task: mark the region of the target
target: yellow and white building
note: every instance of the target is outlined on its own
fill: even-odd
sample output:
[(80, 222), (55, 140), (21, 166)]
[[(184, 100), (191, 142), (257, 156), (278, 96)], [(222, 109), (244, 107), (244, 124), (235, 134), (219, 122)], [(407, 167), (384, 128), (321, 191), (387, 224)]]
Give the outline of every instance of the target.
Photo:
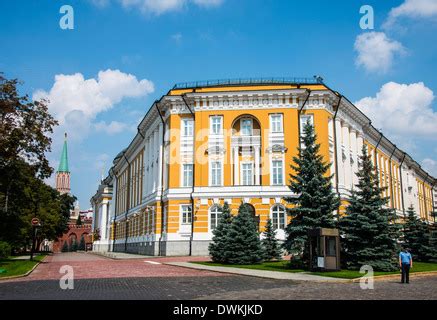
[(319, 79), (282, 79), (232, 80), (179, 84), (152, 105), (138, 127), (138, 132), (128, 147), (118, 154), (108, 175), (91, 201), (95, 212), (95, 228), (99, 228), (102, 238), (95, 243), (94, 250), (127, 252), (151, 255), (203, 255), (208, 253), (207, 249), (222, 206), (226, 200), (235, 214), (242, 202), (250, 204), (261, 232), (270, 216), (280, 240), (285, 238), (284, 229), (287, 223), (285, 196), (294, 196), (287, 186), (293, 158), (296, 154), (303, 123), (309, 119), (314, 125), (325, 161), (332, 163), (329, 174), (333, 174), (333, 186), (343, 199), (340, 214), (345, 211), (347, 193), (357, 181), (358, 158), (363, 144), (367, 145), (379, 173), (381, 185), (387, 187), (386, 196), (390, 198), (389, 206), (396, 209), (401, 220), (407, 207), (413, 205), (421, 218), (430, 221), (434, 205), (434, 193), (437, 180), (424, 171), (413, 159), (372, 126), (370, 119), (341, 94), (332, 90)]

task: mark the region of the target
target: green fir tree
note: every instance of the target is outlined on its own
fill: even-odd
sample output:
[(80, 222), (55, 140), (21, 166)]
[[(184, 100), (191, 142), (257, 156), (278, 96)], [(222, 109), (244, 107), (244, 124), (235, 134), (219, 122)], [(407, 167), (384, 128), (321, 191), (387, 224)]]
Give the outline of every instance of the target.
[(261, 242), (262, 242), (262, 246), (264, 251), (264, 259), (267, 260), (279, 260), (282, 258), (282, 254), (280, 246), (277, 239), (276, 238), (275, 230), (273, 229), (273, 225), (271, 219), (268, 219), (265, 230), (263, 234), (264, 237)]
[(64, 241), (61, 251), (63, 252), (67, 252), (69, 251), (69, 247), (66, 241)]
[(308, 121), (303, 128), (303, 133), (301, 139), (302, 144), (298, 148), (299, 154), (292, 159), (294, 163), (290, 166), (294, 170), (295, 174), (290, 174), (290, 181), (289, 188), (296, 196), (283, 199), (295, 207), (287, 210), (292, 219), (286, 228), (287, 237), (283, 247), (295, 256), (294, 261), (298, 257), (301, 262), (300, 267), (309, 267), (309, 244), (308, 231), (317, 228), (336, 228), (336, 223), (334, 216), (334, 211), (338, 209), (340, 201), (333, 189), (331, 182), (332, 176), (328, 175), (330, 164), (325, 162), (320, 152), (320, 144), (317, 143), (317, 136), (312, 125)]
[(238, 215), (232, 219), (231, 226), (227, 234), (225, 255), (226, 259), (226, 263), (233, 264), (250, 264), (262, 262), (263, 252), (256, 223), (253, 216), (250, 211), (248, 204), (240, 204)]
[(85, 251), (85, 240), (84, 235), (82, 235), (79, 243), (78, 250)]
[(225, 202), (216, 228), (213, 231), (213, 236), (212, 241), (209, 246), (209, 252), (211, 259), (215, 262), (222, 263), (226, 263), (227, 244), (228, 238), (228, 233), (231, 225), (232, 219), (231, 211), (227, 202)]
[(416, 214), (414, 209), (411, 205), (407, 211), (407, 219), (404, 225), (404, 246), (408, 248), (414, 259), (418, 261), (427, 261), (431, 258), (432, 254), (432, 249), (430, 245), (431, 235), (431, 231), (427, 223), (419, 218)]
[(388, 203), (388, 198), (381, 195), (386, 188), (379, 187), (378, 176), (371, 161), (371, 157), (367, 152), (367, 148), (363, 146), (359, 162), (359, 168), (357, 173), (358, 179), (358, 183), (353, 190), (350, 191), (349, 204), (346, 209), (346, 213), (340, 220), (340, 228), (342, 236), (342, 243), (345, 255), (346, 265), (348, 269), (359, 269), (363, 265), (371, 265), (375, 270), (384, 271), (393, 271), (398, 269), (397, 255), (398, 253), (399, 226), (396, 222), (396, 214), (395, 210), (387, 207)]
[(81, 216), (79, 213), (76, 223), (77, 226), (81, 226), (83, 224), (82, 221)]

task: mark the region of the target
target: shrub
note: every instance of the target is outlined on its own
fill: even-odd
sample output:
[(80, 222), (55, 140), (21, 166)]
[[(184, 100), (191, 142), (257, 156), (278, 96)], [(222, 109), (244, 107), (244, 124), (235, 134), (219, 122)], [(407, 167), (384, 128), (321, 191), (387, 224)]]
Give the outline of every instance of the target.
[(11, 247), (7, 242), (1, 241), (0, 242), (0, 259), (4, 259), (9, 257), (11, 254)]

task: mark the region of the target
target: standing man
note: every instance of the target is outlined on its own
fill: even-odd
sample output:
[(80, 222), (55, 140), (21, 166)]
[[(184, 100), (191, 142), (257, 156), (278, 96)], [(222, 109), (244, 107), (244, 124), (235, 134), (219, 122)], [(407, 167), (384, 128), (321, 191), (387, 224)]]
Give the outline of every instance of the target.
[(409, 283), (409, 272), (411, 267), (412, 269), (413, 265), (412, 257), (411, 255), (406, 248), (402, 248), (402, 250), (399, 255), (399, 263), (402, 273), (401, 279), (401, 283)]

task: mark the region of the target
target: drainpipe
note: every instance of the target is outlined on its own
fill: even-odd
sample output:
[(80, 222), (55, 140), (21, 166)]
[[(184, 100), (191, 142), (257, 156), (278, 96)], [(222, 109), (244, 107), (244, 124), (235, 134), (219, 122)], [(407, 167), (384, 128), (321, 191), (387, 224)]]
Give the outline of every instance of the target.
[(163, 235), (164, 227), (164, 203), (163, 199), (164, 187), (164, 159), (165, 137), (165, 122), (160, 110), (159, 109), (158, 105), (158, 101), (155, 101), (155, 105), (161, 120), (163, 126), (162, 135), (162, 144), (161, 165), (161, 193), (160, 197), (161, 215), (161, 231), (159, 241), (158, 255), (161, 256), (162, 254), (161, 244)]
[(436, 221), (436, 211), (434, 199), (434, 189), (436, 182), (435, 180), (433, 184), (432, 183), (431, 192), (432, 207), (433, 209), (431, 210), (433, 210), (432, 214), (434, 219), (434, 225)]
[(374, 158), (375, 156), (375, 172), (377, 175), (379, 181), (378, 167), (378, 164), (377, 149), (383, 137), (383, 136), (382, 132), (379, 132), (381, 136), (380, 137), (375, 148), (375, 152), (373, 153), (375, 153)]
[[(114, 202), (114, 209), (113, 228), (113, 243), (112, 252), (115, 252), (115, 247), (116, 235), (116, 225), (117, 207), (117, 195), (116, 190), (117, 189), (113, 188), (113, 193), (115, 197)], [(113, 172), (113, 168), (111, 168), (111, 170), (113, 173), (113, 174), (115, 181), (115, 187), (118, 188), (117, 177), (114, 171)]]
[(389, 158), (389, 165), (390, 183), (390, 189), (391, 203), (391, 207), (394, 208), (394, 199), (393, 184), (392, 167), (392, 158), (394, 154), (397, 149), (396, 145), (393, 146), (395, 147)]
[(426, 183), (429, 176), (428, 172), (427, 175), (425, 179), (424, 178), (423, 189), (423, 194), (424, 204), (425, 214), (425, 218), (428, 222), (428, 212), (427, 207), (426, 194), (425, 183)]
[[(311, 94), (311, 89), (307, 89), (305, 90), (309, 93), (308, 94), (304, 102), (301, 107), (301, 108), (298, 109), (298, 147), (302, 146), (301, 145), (301, 130), (300, 119), (301, 113), (307, 102)], [(300, 155), (300, 150), (299, 153)]]
[[(195, 140), (193, 136), (193, 161), (192, 170), (193, 174), (192, 189), (190, 196), (192, 210), (191, 215), (191, 231), (189, 245), (189, 256), (192, 256), (192, 245), (194, 233), (194, 221), (195, 216), (194, 211), (195, 213), (194, 202), (194, 198), (193, 196), (195, 184)], [(184, 95), (181, 95), (183, 101), (193, 117), (193, 134), (194, 136), (195, 118), (195, 114), (190, 107), (186, 100), (186, 94), (182, 94)]]
[(131, 164), (128, 160), (125, 154), (127, 152), (124, 152), (123, 155), (125, 159), (128, 164), (127, 173), (128, 177), (127, 178), (127, 188), (126, 205), (125, 222), (126, 220), (125, 229), (125, 250), (123, 251), (127, 252), (128, 231), (128, 225), (129, 223), (127, 219), (128, 214), (130, 207), (130, 175)]
[(333, 119), (334, 142), (334, 146), (335, 170), (336, 191), (339, 197), (340, 197), (339, 187), (338, 168), (338, 154), (337, 143), (336, 124), (336, 120), (335, 122), (341, 103), (342, 98), (343, 100), (343, 96), (341, 95), (336, 108), (335, 111)]
[(402, 174), (402, 166), (404, 162), (406, 155), (405, 151), (404, 154), (404, 155), (400, 164), (400, 177), (401, 193), (401, 197), (402, 207), (404, 219), (405, 219), (405, 212), (404, 195), (403, 181)]

